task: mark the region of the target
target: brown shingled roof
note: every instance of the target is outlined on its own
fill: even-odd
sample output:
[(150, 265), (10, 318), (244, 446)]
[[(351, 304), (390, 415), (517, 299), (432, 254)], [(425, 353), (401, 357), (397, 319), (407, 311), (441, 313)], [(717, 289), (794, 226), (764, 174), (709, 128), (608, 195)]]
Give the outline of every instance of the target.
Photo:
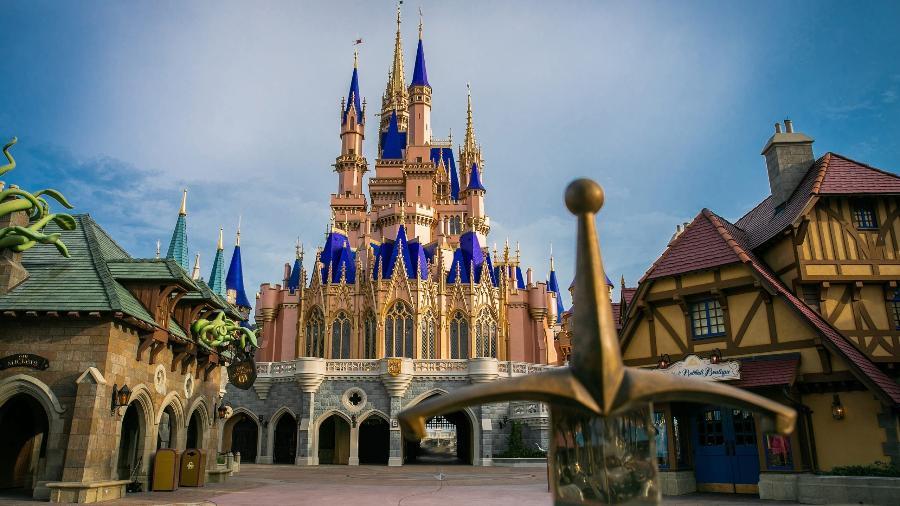
[(672, 242), (647, 272), (641, 280), (653, 279), (693, 271), (708, 269), (728, 264), (742, 261), (733, 248), (726, 242), (721, 241), (722, 237), (708, 216), (711, 212), (707, 209), (703, 209), (694, 219)]

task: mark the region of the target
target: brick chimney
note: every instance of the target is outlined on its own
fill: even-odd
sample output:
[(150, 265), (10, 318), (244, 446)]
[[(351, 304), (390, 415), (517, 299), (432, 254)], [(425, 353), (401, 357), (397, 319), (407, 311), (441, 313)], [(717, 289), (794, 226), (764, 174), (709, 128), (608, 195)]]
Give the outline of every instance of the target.
[[(29, 276), (21, 261), (22, 253), (15, 252), (9, 249), (2, 249), (0, 252), (0, 294), (5, 294), (25, 280)], [(13, 226), (27, 226), (29, 222), (28, 216), (25, 211), (17, 211), (4, 216), (0, 216), (0, 229)], [(0, 191), (3, 191), (4, 183), (0, 180)], [(9, 187), (14, 189), (14, 184)]]
[(765, 157), (771, 193), (775, 200), (775, 204), (779, 205), (788, 200), (815, 160), (812, 149), (813, 139), (802, 133), (794, 132), (792, 121), (787, 118), (784, 122), (784, 132), (780, 123), (775, 123), (775, 132), (766, 144), (761, 153)]

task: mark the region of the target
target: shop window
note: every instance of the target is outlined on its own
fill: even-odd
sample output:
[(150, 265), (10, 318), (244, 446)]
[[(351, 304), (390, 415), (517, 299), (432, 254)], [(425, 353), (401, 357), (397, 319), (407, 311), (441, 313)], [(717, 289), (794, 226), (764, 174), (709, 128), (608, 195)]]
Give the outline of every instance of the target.
[(767, 434), (765, 437), (765, 444), (767, 467), (770, 470), (793, 470), (793, 464), (790, 437), (777, 434)]
[(893, 328), (896, 330), (900, 330), (900, 290), (897, 290), (894, 294), (893, 299), (887, 302), (888, 308), (892, 321)]
[(805, 303), (811, 308), (820, 313), (820, 289), (819, 285), (802, 285), (801, 288), (802, 296)]
[(717, 409), (710, 409), (705, 411), (699, 419), (698, 428), (698, 444), (701, 446), (719, 446), (724, 444), (724, 437), (722, 415), (721, 410)]
[(878, 228), (877, 220), (874, 203), (871, 199), (854, 199), (851, 204), (854, 224), (858, 230), (872, 230)]
[(673, 414), (672, 419), (672, 430), (673, 444), (675, 455), (675, 462), (678, 467), (683, 467), (688, 465), (688, 452), (686, 446), (686, 442), (687, 440), (685, 434), (683, 433), (685, 426), (682, 422), (680, 416), (676, 414)]
[(664, 411), (654, 411), (653, 418), (654, 427), (656, 432), (655, 436), (656, 454), (658, 466), (662, 469), (669, 469), (668, 436), (665, 413)]
[(700, 339), (725, 335), (725, 322), (723, 310), (718, 300), (714, 299), (708, 299), (696, 302), (691, 305), (691, 314), (693, 334), (695, 339)]

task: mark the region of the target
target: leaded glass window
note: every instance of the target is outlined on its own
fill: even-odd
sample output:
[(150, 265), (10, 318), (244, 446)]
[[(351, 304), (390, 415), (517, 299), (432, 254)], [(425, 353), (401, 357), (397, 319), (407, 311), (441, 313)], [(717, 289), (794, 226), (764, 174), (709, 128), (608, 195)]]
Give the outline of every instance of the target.
[(340, 312), (332, 323), (332, 351), (331, 358), (336, 359), (346, 359), (350, 358), (350, 345), (351, 321), (348, 315), (344, 312)]
[(868, 199), (855, 199), (851, 204), (854, 225), (859, 229), (866, 230), (878, 229), (877, 219), (874, 205), (872, 200)]
[(450, 227), (450, 234), (455, 235), (461, 234), (462, 232), (461, 218), (458, 214), (450, 217), (449, 223)]
[(456, 311), (453, 315), (450, 321), (450, 327), (449, 331), (450, 339), (450, 359), (465, 359), (469, 358), (469, 322), (467, 317), (462, 311)]
[(321, 310), (317, 307), (310, 311), (306, 324), (306, 356), (311, 357), (317, 357), (324, 358), (325, 350), (325, 329), (324, 318)]
[(437, 358), (436, 347), (436, 322), (432, 313), (428, 311), (422, 318), (420, 328), (422, 348), (421, 353), (421, 359), (433, 359)]
[(413, 358), (413, 321), (412, 312), (408, 304), (399, 300), (389, 310), (385, 320), (385, 357), (400, 357)]
[(497, 323), (489, 309), (483, 308), (479, 314), (475, 324), (475, 357), (491, 357), (496, 358), (497, 338)]
[(364, 322), (364, 359), (372, 359), (376, 358), (377, 321), (376, 323), (375, 314), (371, 311), (369, 311), (366, 316)]
[(693, 333), (694, 338), (705, 338), (725, 335), (725, 320), (722, 308), (718, 300), (714, 299), (709, 299), (696, 302), (691, 305), (691, 313)]

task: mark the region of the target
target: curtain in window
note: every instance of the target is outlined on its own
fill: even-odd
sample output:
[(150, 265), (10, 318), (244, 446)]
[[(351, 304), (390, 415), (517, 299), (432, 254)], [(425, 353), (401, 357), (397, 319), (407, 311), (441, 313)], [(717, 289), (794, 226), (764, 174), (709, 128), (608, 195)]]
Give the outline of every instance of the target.
[(340, 312), (332, 323), (332, 351), (331, 358), (336, 359), (346, 359), (350, 358), (350, 343), (351, 321), (348, 315), (344, 312)]
[(306, 356), (311, 357), (317, 357), (324, 358), (325, 351), (324, 334), (324, 318), (321, 310), (317, 307), (311, 310), (308, 316), (306, 324)]
[(404, 302), (398, 300), (390, 309), (385, 320), (385, 357), (400, 357), (413, 358), (413, 323), (412, 312), (409, 306)]

